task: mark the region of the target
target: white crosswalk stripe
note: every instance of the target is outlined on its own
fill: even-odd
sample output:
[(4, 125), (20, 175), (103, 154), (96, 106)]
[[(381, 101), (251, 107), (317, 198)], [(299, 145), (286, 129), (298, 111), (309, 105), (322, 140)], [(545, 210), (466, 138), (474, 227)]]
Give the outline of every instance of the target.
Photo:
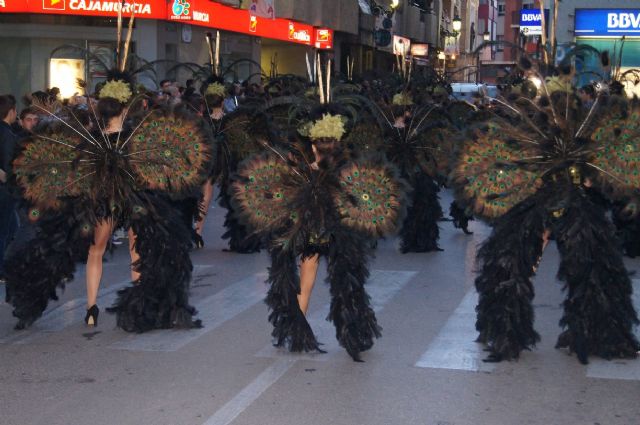
[(477, 332), (474, 325), (476, 318), (475, 307), (479, 298), (475, 290), (471, 290), (466, 295), (429, 347), (414, 366), (422, 368), (433, 368), (489, 372), (495, 370), (495, 364), (481, 361), (488, 355), (483, 350), (482, 344), (474, 342), (477, 337)]
[[(83, 321), (86, 311), (86, 298), (82, 297), (70, 300), (45, 312), (42, 317), (35, 322), (30, 328), (22, 331), (14, 331), (0, 338), (0, 343), (24, 344), (32, 341), (49, 333), (60, 331), (73, 324)], [(131, 282), (125, 281), (108, 287), (101, 291), (97, 299), (97, 304), (107, 306), (111, 305), (115, 301), (117, 294), (116, 292)]]
[[(309, 317), (309, 322), (319, 340), (326, 344), (321, 347), (328, 352), (324, 354), (308, 354), (290, 353), (283, 349), (277, 349), (269, 345), (258, 352), (256, 356), (276, 358), (275, 362), (206, 421), (203, 425), (228, 425), (286, 373), (298, 360), (317, 360), (324, 361), (340, 349), (335, 337), (334, 329), (332, 325), (324, 319), (329, 307), (327, 305)], [(371, 298), (371, 304), (376, 312), (381, 311), (388, 302), (415, 276), (416, 272), (402, 271), (373, 270), (367, 285), (367, 291)]]

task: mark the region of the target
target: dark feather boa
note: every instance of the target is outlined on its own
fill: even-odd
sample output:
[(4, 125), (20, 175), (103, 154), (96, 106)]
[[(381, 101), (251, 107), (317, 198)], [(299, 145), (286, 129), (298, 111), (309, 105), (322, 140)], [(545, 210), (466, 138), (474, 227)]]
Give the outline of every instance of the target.
[(460, 207), (455, 200), (451, 202), (449, 212), (453, 222), (454, 227), (461, 229), (464, 233), (468, 235), (474, 233), (468, 230), (469, 221), (474, 221), (473, 215), (468, 214), (464, 208)]
[(268, 280), (270, 287), (265, 301), (270, 309), (269, 320), (274, 328), (272, 332), (275, 346), (287, 346), (293, 352), (321, 351), (312, 330), (300, 308), (297, 297), (300, 292), (299, 281), (295, 254), (280, 247), (274, 247), (270, 249), (271, 263)]
[(490, 352), (488, 361), (497, 361), (518, 358), (522, 349), (529, 349), (539, 341), (539, 336), (533, 328), (534, 314), (532, 303), (534, 292), (531, 280), (542, 252), (542, 240), (545, 212), (539, 205), (535, 195), (517, 205), (496, 223), (490, 237), (482, 245), (478, 253), (479, 274), (474, 283), (479, 294), (479, 303), (476, 309), (477, 313), (476, 328), (479, 332), (478, 342), (486, 343)]
[(441, 250), (438, 245), (439, 233), (438, 223), (443, 217), (443, 213), (439, 202), (438, 193), (439, 188), (436, 182), (430, 177), (424, 173), (417, 171), (410, 180), (412, 186), (411, 201), (400, 232), (401, 242), (400, 248), (402, 253), (413, 252), (427, 252), (437, 250)]
[(329, 284), (332, 298), (328, 319), (334, 323), (336, 330), (336, 337), (340, 344), (355, 361), (360, 361), (359, 353), (370, 349), (373, 345), (373, 339), (381, 337), (381, 329), (377, 322), (375, 314), (369, 303), (369, 299), (364, 286), (369, 275), (368, 266), (368, 261), (371, 256), (371, 243), (370, 239), (352, 230), (343, 228), (335, 232), (328, 255), (328, 273), (327, 280)]
[(594, 202), (589, 195), (582, 190), (575, 190), (572, 194), (570, 202), (563, 215), (554, 223), (553, 227), (561, 257), (561, 261), (558, 278), (565, 283), (564, 288), (567, 292), (567, 298), (564, 303), (564, 314), (559, 324), (567, 330), (558, 339), (557, 347), (566, 347), (575, 352), (582, 363), (588, 363), (588, 355), (596, 355), (606, 359), (617, 358), (635, 358), (640, 346), (633, 333), (633, 327), (639, 323), (638, 318), (631, 299), (632, 289), (631, 281), (622, 259), (622, 253), (614, 236), (615, 230), (605, 216), (606, 210), (602, 203)]
[[(86, 256), (90, 242), (93, 238), (93, 228), (85, 210), (76, 207), (71, 203), (65, 203), (59, 211), (43, 213), (33, 227), (31, 237), (25, 240), (17, 239), (11, 246), (7, 253), (5, 266), (7, 282), (6, 291), (6, 299), (13, 307), (13, 315), (19, 319), (15, 329), (24, 329), (41, 317), (50, 300), (58, 300), (57, 289), (63, 290), (66, 282), (72, 280), (76, 262)], [(23, 237), (27, 234), (18, 232)]]
[(148, 194), (144, 206), (134, 206), (130, 220), (130, 226), (136, 236), (135, 248), (141, 259), (132, 265), (140, 274), (140, 278), (130, 286), (119, 291), (117, 301), (108, 311), (117, 314), (117, 325), (128, 332), (143, 332), (155, 329), (201, 327), (201, 321), (192, 319), (196, 312), (194, 308), (188, 304), (188, 296), (192, 265), (189, 255), (190, 235), (179, 216), (161, 196)]

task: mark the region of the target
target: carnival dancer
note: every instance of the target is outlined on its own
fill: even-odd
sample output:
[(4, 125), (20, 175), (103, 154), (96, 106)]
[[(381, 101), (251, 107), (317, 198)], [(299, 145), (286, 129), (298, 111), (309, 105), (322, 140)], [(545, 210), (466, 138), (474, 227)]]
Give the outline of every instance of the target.
[(533, 287), (531, 281), (549, 235), (555, 237), (561, 258), (558, 276), (567, 292), (561, 324), (563, 329), (556, 346), (576, 353), (580, 362), (585, 363), (592, 354), (606, 359), (636, 357), (640, 345), (632, 330), (639, 321), (631, 299), (632, 286), (613, 227), (606, 215), (608, 205), (600, 199), (620, 200), (631, 196), (640, 189), (640, 116), (637, 103), (608, 92), (606, 84), (602, 84), (592, 104), (585, 108), (572, 81), (575, 71), (571, 66), (571, 56), (556, 69), (546, 63), (539, 64), (524, 55), (519, 65), (524, 72), (541, 80), (540, 91), (532, 95), (516, 93), (498, 101), (491, 119), (478, 126), (460, 151), (451, 177), (459, 202), (493, 224), (493, 232), (477, 254), (481, 270), (475, 282), (479, 295), (476, 328), (479, 332), (478, 341), (487, 344), (490, 354), (488, 360), (497, 361), (518, 358), (522, 350), (532, 348), (540, 338), (533, 326)]
[(98, 93), (98, 114), (89, 102), (98, 132), (89, 132), (78, 120), (71, 109), (51, 114), (51, 126), (29, 139), (15, 164), (17, 180), (32, 207), (29, 214), (36, 223), (36, 237), (29, 241), (10, 258), (7, 283), (7, 299), (12, 303), (18, 322), (16, 329), (25, 328), (41, 316), (50, 299), (57, 299), (56, 289), (72, 278), (79, 253), (88, 251), (87, 272), (88, 311), (85, 320), (88, 325), (96, 325), (98, 320), (97, 293), (102, 273), (102, 255), (113, 230), (122, 227), (130, 229), (130, 250), (132, 254), (132, 286), (122, 289), (112, 310), (117, 314), (117, 325), (127, 331), (140, 332), (160, 328), (201, 326), (194, 318), (195, 310), (188, 303), (188, 291), (192, 266), (188, 254), (190, 244), (189, 233), (179, 216), (168, 206), (166, 194), (189, 193), (201, 180), (209, 152), (200, 128), (196, 123), (164, 111), (142, 111), (138, 119), (133, 112), (138, 100), (130, 74), (125, 71), (132, 26), (132, 17), (122, 57), (118, 54), (118, 64)]
[[(360, 361), (360, 353), (370, 348), (375, 338), (380, 336), (380, 329), (368, 300), (364, 285), (369, 274), (367, 266), (374, 239), (392, 233), (402, 218), (404, 188), (393, 166), (381, 159), (349, 161), (342, 155), (341, 142), (346, 131), (344, 116), (332, 105), (325, 105), (312, 112), (302, 127), (309, 144), (307, 148), (292, 148), (289, 153), (273, 148), (242, 163), (231, 187), (232, 199), (239, 218), (265, 239), (271, 258), (268, 281), (271, 285), (266, 300), (271, 312), (268, 319), (274, 326), (273, 335), (276, 346), (286, 346), (292, 351), (322, 351), (305, 316), (320, 257), (327, 257), (328, 277), (332, 299), (328, 319), (334, 322), (338, 341), (355, 361)], [(296, 264), (300, 261), (300, 277)]]

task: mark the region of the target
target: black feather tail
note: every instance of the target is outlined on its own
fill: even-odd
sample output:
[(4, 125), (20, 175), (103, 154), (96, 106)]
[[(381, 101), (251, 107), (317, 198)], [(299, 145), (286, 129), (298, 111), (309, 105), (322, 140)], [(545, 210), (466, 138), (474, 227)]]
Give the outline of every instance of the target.
[(472, 215), (468, 214), (465, 209), (460, 207), (455, 200), (450, 204), (450, 208), (449, 212), (455, 227), (461, 229), (465, 234), (469, 235), (474, 233), (468, 230), (469, 221), (473, 221), (474, 219)]
[(272, 334), (275, 346), (287, 346), (291, 352), (314, 351), (322, 352), (312, 330), (299, 306), (297, 297), (300, 291), (299, 286), (299, 280), (295, 256), (291, 252), (284, 250), (280, 247), (270, 249), (272, 262), (269, 272), (268, 280), (270, 287), (265, 301), (271, 311), (268, 319), (274, 327)]
[(369, 349), (373, 346), (373, 339), (381, 337), (381, 329), (377, 322), (375, 314), (369, 303), (369, 297), (365, 290), (364, 285), (369, 275), (367, 265), (370, 249), (370, 241), (354, 232), (350, 231), (348, 235), (341, 233), (334, 235), (335, 239), (328, 257), (328, 275), (327, 280), (330, 284), (332, 300), (328, 319), (334, 323), (336, 330), (336, 336), (341, 346), (345, 348), (354, 361), (361, 361), (360, 353)]
[(145, 332), (153, 329), (201, 327), (201, 321), (192, 319), (196, 312), (194, 308), (188, 304), (188, 294), (192, 268), (192, 264), (188, 254), (190, 246), (190, 234), (184, 226), (180, 216), (173, 211), (169, 204), (158, 197), (149, 197), (149, 208), (135, 208), (130, 221), (131, 227), (136, 236), (135, 248), (141, 259), (133, 265), (140, 274), (140, 278), (131, 286), (119, 291), (117, 301), (108, 311), (117, 314), (117, 325), (128, 332)]
[(614, 236), (614, 229), (605, 216), (605, 208), (601, 205), (593, 202), (585, 193), (577, 191), (572, 195), (571, 203), (562, 216), (553, 224), (561, 257), (561, 261), (558, 278), (565, 283), (564, 287), (568, 292), (568, 296), (564, 303), (564, 314), (559, 324), (567, 330), (558, 339), (557, 347), (567, 348), (576, 353), (581, 363), (588, 363), (588, 355), (596, 355), (606, 359), (617, 358), (635, 358), (639, 349), (640, 345), (633, 333), (633, 327), (638, 324), (638, 317), (632, 303), (632, 285), (622, 259), (622, 254)]
[(413, 252), (425, 252), (441, 250), (438, 245), (439, 233), (438, 223), (443, 217), (443, 213), (439, 202), (438, 193), (438, 186), (434, 180), (428, 176), (422, 173), (418, 173), (413, 177), (414, 185), (412, 195), (412, 202), (408, 210), (400, 232), (401, 242), (400, 248), (402, 253)]
[(43, 215), (33, 227), (31, 236), (24, 232), (18, 232), (18, 239), (10, 246), (5, 265), (7, 282), (6, 289), (6, 301), (13, 305), (13, 315), (19, 319), (15, 329), (24, 329), (41, 317), (50, 300), (58, 300), (57, 289), (64, 289), (66, 282), (72, 280), (76, 262), (88, 251), (89, 244), (93, 237), (92, 227), (84, 217), (68, 205), (59, 212)]
[(516, 206), (497, 223), (489, 239), (484, 242), (478, 253), (478, 261), (481, 269), (475, 283), (479, 296), (479, 303), (476, 309), (477, 313), (476, 328), (479, 332), (478, 341), (487, 344), (490, 354), (487, 361), (498, 361), (518, 358), (521, 351), (533, 347), (539, 340), (539, 336), (533, 328), (534, 314), (532, 303), (534, 292), (531, 280), (542, 252), (542, 237), (544, 229), (544, 210), (537, 208), (535, 198)]

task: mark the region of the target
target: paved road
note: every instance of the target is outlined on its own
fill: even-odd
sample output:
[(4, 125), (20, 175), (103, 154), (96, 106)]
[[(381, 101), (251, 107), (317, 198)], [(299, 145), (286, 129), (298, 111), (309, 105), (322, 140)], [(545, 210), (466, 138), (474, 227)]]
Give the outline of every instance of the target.
[[(191, 331), (161, 331), (135, 336), (116, 329), (114, 317), (103, 313), (97, 330), (84, 327), (84, 274), (81, 267), (59, 302), (51, 304), (44, 317), (25, 333), (12, 330), (14, 323), (9, 306), (0, 304), (0, 425), (118, 424), (187, 425), (325, 425), (381, 425), (414, 424), (439, 425), (565, 424), (640, 425), (640, 361), (593, 361), (588, 367), (553, 347), (559, 330), (561, 286), (554, 278), (559, 256), (553, 244), (546, 251), (536, 279), (536, 327), (543, 339), (535, 351), (525, 353), (519, 361), (494, 364), (482, 363), (483, 351), (476, 345), (473, 326), (476, 297), (472, 287), (476, 245), (488, 235), (488, 229), (477, 221), (472, 224), (474, 235), (466, 236), (446, 222), (441, 223), (443, 252), (399, 255), (396, 239), (381, 242), (368, 286), (384, 335), (364, 357), (365, 363), (354, 363), (336, 343), (331, 325), (324, 321), (329, 301), (327, 286), (316, 285), (309, 314), (311, 325), (329, 353), (322, 355), (295, 355), (271, 347), (266, 306), (261, 302), (267, 288), (263, 282), (268, 261), (265, 254), (242, 255), (226, 253), (220, 237), (223, 210), (213, 208), (207, 225), (206, 248), (192, 253), (196, 267), (192, 299), (207, 327)], [(99, 305), (109, 306), (117, 289), (126, 283), (128, 273), (126, 249), (118, 249), (106, 264)], [(640, 261), (628, 260), (630, 269), (640, 269)], [(442, 203), (448, 207), (449, 197), (445, 192)], [(634, 281), (636, 291), (640, 294), (640, 281)]]

